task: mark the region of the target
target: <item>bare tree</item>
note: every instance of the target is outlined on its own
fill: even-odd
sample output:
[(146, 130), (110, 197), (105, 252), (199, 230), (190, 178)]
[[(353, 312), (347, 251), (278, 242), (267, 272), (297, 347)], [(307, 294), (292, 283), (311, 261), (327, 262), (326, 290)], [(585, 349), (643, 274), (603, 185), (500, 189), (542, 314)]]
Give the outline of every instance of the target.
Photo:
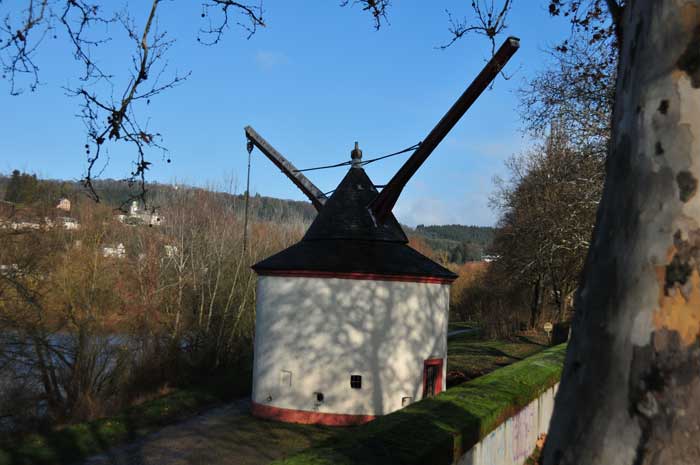
[[(521, 156), (512, 158), (507, 164), (511, 175), (508, 181), (496, 179), (497, 189), (491, 204), (502, 212), (492, 252), (500, 257), (483, 277), (491, 285), (495, 285), (515, 303), (509, 311), (517, 321), (524, 308), (529, 307), (529, 326), (533, 327), (543, 318), (559, 321), (567, 318), (589, 242), (603, 181), (603, 167), (609, 136), (615, 74), (616, 56), (611, 26), (602, 24), (605, 18), (576, 4), (561, 5), (552, 14), (572, 14), (569, 8), (589, 19), (573, 19), (572, 36), (550, 51), (553, 62), (520, 89), (521, 115), (527, 133), (543, 140)], [(598, 32), (604, 25), (609, 32), (606, 36)], [(586, 7), (595, 8), (595, 1)], [(595, 19), (600, 25), (590, 23)]]
[(542, 137), (549, 129), (553, 121), (564, 131), (572, 144), (599, 157), (605, 156), (610, 135), (610, 120), (613, 103), (617, 61), (617, 52), (609, 43), (593, 41), (590, 33), (578, 32), (550, 52), (553, 62), (527, 82), (518, 92), (520, 99), (520, 114), (526, 131), (536, 137)]
[(503, 283), (500, 288), (529, 289), (530, 315), (529, 323), (531, 327), (538, 323), (546, 304), (555, 307), (549, 316), (556, 321), (562, 321), (568, 314), (572, 295), (577, 286), (579, 274), (587, 251), (602, 187), (603, 159), (576, 147), (569, 139), (565, 129), (554, 121), (545, 142), (518, 157), (512, 158), (508, 164), (511, 176), (508, 182), (499, 181), (499, 188), (492, 201), (502, 214), (492, 251), (499, 257), (489, 272), (508, 279), (492, 280)]
[(77, 234), (59, 228), (37, 229), (13, 232), (3, 228), (0, 238), (1, 248), (0, 261), (4, 266), (0, 278), (0, 325), (3, 334), (0, 362), (7, 371), (2, 374), (18, 373), (28, 384), (26, 401), (36, 405), (43, 401), (47, 408), (48, 417), (58, 421), (89, 417), (99, 413), (103, 405), (100, 400), (118, 395), (120, 377), (126, 361), (118, 344), (110, 343), (109, 325), (121, 306), (121, 297), (114, 284), (118, 265), (102, 258), (101, 247), (106, 232), (103, 220), (109, 210), (105, 208), (94, 216), (95, 222), (84, 222), (85, 227)]

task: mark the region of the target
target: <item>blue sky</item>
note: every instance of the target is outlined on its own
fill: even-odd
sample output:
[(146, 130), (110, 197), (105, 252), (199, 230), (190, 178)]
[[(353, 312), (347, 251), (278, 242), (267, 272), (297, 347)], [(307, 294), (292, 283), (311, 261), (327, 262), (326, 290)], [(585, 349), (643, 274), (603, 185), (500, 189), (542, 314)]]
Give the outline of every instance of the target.
[[(172, 163), (166, 164), (160, 153), (152, 153), (149, 180), (218, 187), (233, 179), (239, 192), (244, 189), (246, 156), (243, 128), (248, 123), (300, 168), (346, 161), (356, 139), (367, 158), (406, 148), (423, 138), (482, 68), (489, 53), (489, 43), (481, 36), (465, 37), (445, 51), (434, 49), (449, 40), (447, 8), (457, 17), (470, 14), (469, 0), (434, 2), (395, 0), (389, 12), (389, 24), (375, 32), (369, 15), (358, 8), (339, 8), (339, 1), (267, 0), (264, 5), (267, 26), (247, 41), (243, 30), (231, 28), (220, 44), (209, 48), (196, 43), (201, 11), (200, 2), (162, 2), (159, 23), (176, 41), (169, 53), (169, 71), (192, 72), (191, 77), (180, 86), (154, 98), (143, 117), (150, 119), (150, 127), (163, 135)], [(505, 176), (504, 161), (531, 144), (521, 131), (515, 91), (547, 62), (546, 48), (567, 35), (567, 23), (548, 17), (545, 0), (515, 0), (507, 33), (521, 38), (521, 48), (507, 68), (515, 76), (507, 82), (500, 76), (493, 89), (484, 93), (411, 180), (394, 210), (400, 221), (410, 225), (455, 223), (493, 225), (498, 215), (487, 206), (495, 175)], [(85, 171), (83, 123), (76, 117), (79, 101), (66, 97), (62, 87), (76, 83), (79, 70), (63, 38), (47, 41), (37, 57), (43, 84), (37, 92), (10, 97), (6, 81), (0, 81), (0, 171), (6, 173), (17, 168), (51, 178), (78, 179)], [(257, 150), (252, 160), (251, 191), (270, 196), (302, 200), (304, 196)], [(98, 50), (97, 59), (104, 67), (122, 74), (129, 65), (129, 44), (117, 39)], [(104, 177), (123, 178), (131, 171), (131, 153), (124, 147), (111, 147)], [(385, 184), (406, 158), (401, 156), (367, 166), (367, 172), (376, 184)], [(347, 168), (310, 172), (309, 178), (324, 191), (334, 189)], [(148, 2), (133, 2), (130, 9), (138, 20), (144, 21)]]

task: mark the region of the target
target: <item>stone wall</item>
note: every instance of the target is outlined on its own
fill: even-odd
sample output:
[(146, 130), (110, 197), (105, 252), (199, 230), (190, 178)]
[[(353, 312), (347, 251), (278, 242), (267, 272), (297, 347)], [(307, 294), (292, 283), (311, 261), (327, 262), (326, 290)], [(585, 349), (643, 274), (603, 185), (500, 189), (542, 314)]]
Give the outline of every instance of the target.
[(509, 418), (476, 444), (459, 459), (458, 465), (523, 465), (534, 450), (539, 437), (547, 432), (553, 411), (555, 395), (559, 384), (557, 384), (546, 391), (515, 415)]

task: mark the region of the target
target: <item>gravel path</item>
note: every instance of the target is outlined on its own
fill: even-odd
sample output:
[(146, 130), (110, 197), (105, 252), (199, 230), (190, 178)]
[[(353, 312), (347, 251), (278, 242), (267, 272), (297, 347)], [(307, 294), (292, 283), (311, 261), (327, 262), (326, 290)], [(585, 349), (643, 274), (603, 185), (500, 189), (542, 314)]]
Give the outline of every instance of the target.
[(106, 452), (87, 459), (82, 465), (224, 465), (261, 465), (286, 456), (311, 444), (330, 437), (340, 430), (326, 427), (287, 424), (262, 420), (249, 416), (250, 400), (244, 399), (220, 407), (214, 408), (192, 418), (163, 428), (137, 441), (113, 448)]
[(474, 334), (478, 332), (478, 328), (471, 328), (467, 329), (463, 329), (450, 331), (446, 334), (448, 338), (461, 334), (468, 333), (472, 333)]

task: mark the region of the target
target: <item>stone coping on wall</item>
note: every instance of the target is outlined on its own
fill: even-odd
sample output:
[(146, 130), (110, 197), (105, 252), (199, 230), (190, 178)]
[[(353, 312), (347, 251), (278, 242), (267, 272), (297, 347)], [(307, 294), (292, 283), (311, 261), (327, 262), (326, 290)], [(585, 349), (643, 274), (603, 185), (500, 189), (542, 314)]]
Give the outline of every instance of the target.
[(560, 379), (566, 348), (566, 343), (545, 350), (523, 360), (447, 390), (436, 397), (418, 402), (391, 414), (381, 417), (363, 426), (354, 427), (341, 436), (274, 463), (290, 465), (411, 464), (453, 464), (484, 438), (556, 385)]

